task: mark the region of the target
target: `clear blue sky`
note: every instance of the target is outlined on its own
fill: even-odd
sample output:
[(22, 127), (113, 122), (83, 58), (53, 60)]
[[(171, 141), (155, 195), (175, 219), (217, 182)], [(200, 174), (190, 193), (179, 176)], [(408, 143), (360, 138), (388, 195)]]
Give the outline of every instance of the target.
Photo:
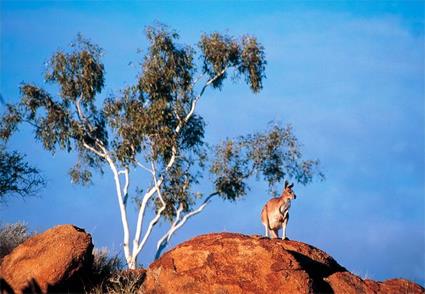
[[(256, 35), (265, 47), (268, 64), (264, 91), (254, 96), (244, 85), (227, 83), (222, 92), (208, 92), (200, 104), (199, 112), (207, 121), (206, 137), (211, 144), (225, 138), (264, 129), (271, 119), (292, 124), (308, 158), (320, 158), (327, 180), (304, 187), (295, 187), (298, 197), (291, 209), (288, 236), (292, 239), (307, 242), (328, 252), (340, 263), (363, 278), (385, 279), (400, 276), (425, 284), (424, 155), (424, 1), (247, 1), (243, 1), (95, 2), (1, 1), (0, 92), (9, 103), (19, 99), (18, 85), (23, 81), (42, 85), (43, 64), (56, 49), (66, 47), (79, 31), (105, 49), (106, 85), (101, 98), (134, 81), (138, 70), (128, 63), (140, 60), (137, 49), (146, 49), (143, 28), (157, 20), (170, 26), (180, 33), (182, 43), (195, 44), (201, 33), (216, 31), (237, 35), (248, 33)], [(58, 224), (72, 223), (84, 228), (93, 235), (95, 247), (109, 247), (112, 252), (121, 252), (121, 225), (110, 173), (95, 178), (93, 186), (86, 188), (72, 185), (66, 174), (76, 156), (59, 152), (53, 156), (33, 142), (31, 132), (25, 129), (10, 141), (9, 147), (26, 153), (30, 162), (40, 168), (48, 179), (48, 186), (38, 197), (13, 200), (0, 209), (0, 222), (26, 221), (32, 230), (41, 231)], [(190, 221), (172, 240), (172, 245), (202, 233), (228, 231), (250, 234), (263, 234), (260, 216), (261, 207), (269, 197), (265, 183), (252, 182), (252, 189), (244, 200), (236, 203), (226, 203), (217, 199), (200, 215)], [(150, 241), (140, 261), (146, 266), (151, 262), (155, 243)], [(167, 227), (164, 223), (153, 235), (153, 240)]]

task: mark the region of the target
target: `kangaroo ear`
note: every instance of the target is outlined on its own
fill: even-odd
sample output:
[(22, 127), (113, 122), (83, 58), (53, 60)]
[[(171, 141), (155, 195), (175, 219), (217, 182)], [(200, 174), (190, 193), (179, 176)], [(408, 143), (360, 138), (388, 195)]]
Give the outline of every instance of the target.
[(288, 184), (289, 184), (287, 180), (285, 180), (285, 183), (284, 188), (287, 188)]
[(294, 183), (292, 183), (292, 184), (288, 186), (288, 187), (292, 189), (294, 185)]

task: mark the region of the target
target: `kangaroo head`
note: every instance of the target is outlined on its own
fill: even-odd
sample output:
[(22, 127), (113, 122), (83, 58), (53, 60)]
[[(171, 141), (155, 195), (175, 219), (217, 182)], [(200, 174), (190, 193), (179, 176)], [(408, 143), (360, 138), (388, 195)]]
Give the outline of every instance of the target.
[(282, 197), (293, 200), (291, 199), (296, 199), (296, 196), (293, 190), (292, 189), (294, 185), (294, 183), (290, 184), (289, 185), (288, 181), (285, 181), (284, 192), (283, 190)]

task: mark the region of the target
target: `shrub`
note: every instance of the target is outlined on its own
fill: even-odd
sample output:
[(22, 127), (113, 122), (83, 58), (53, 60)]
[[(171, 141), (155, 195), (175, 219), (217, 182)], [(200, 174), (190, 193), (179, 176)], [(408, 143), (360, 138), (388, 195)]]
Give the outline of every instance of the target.
[(120, 259), (117, 255), (110, 256), (107, 248), (95, 248), (93, 251), (93, 259), (92, 272), (94, 276), (102, 280), (110, 277), (114, 273), (122, 269), (122, 263)]
[(12, 224), (7, 224), (1, 225), (0, 230), (0, 262), (4, 256), (8, 255), (11, 251), (26, 240), (32, 235), (28, 231), (27, 225), (23, 223), (16, 223)]
[(87, 286), (86, 293), (92, 294), (115, 293), (137, 293), (143, 281), (145, 270), (141, 269), (137, 270), (122, 270), (124, 264), (117, 255), (110, 255), (107, 248), (95, 248), (93, 252), (93, 263), (91, 273), (90, 282)]
[(140, 288), (144, 280), (145, 274), (145, 269), (136, 269), (134, 270), (130, 270), (118, 271), (113, 274), (107, 279), (106, 279), (96, 286), (91, 289), (90, 294), (101, 294), (105, 293), (114, 294), (123, 294), (140, 293)]
[(102, 248), (98, 249), (96, 247), (93, 251), (92, 279), (90, 288), (86, 290), (88, 294), (98, 294), (109, 293), (113, 294), (124, 293), (122, 294), (131, 293), (137, 293), (143, 282), (145, 274), (145, 269), (131, 270), (122, 270), (124, 264), (117, 255), (111, 256), (106, 248)]

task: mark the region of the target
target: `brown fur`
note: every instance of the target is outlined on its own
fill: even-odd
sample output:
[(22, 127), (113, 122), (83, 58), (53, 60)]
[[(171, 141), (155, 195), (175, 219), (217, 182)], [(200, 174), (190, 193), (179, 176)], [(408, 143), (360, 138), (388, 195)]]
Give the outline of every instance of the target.
[(280, 197), (270, 199), (265, 205), (262, 210), (261, 215), (261, 221), (265, 227), (266, 231), (266, 236), (268, 236), (268, 232), (270, 232), (272, 238), (278, 238), (278, 231), (281, 227), (283, 230), (282, 240), (286, 238), (286, 226), (289, 219), (289, 209), (291, 201), (296, 198), (295, 194), (292, 190), (293, 184), (289, 185), (285, 181), (285, 187)]

